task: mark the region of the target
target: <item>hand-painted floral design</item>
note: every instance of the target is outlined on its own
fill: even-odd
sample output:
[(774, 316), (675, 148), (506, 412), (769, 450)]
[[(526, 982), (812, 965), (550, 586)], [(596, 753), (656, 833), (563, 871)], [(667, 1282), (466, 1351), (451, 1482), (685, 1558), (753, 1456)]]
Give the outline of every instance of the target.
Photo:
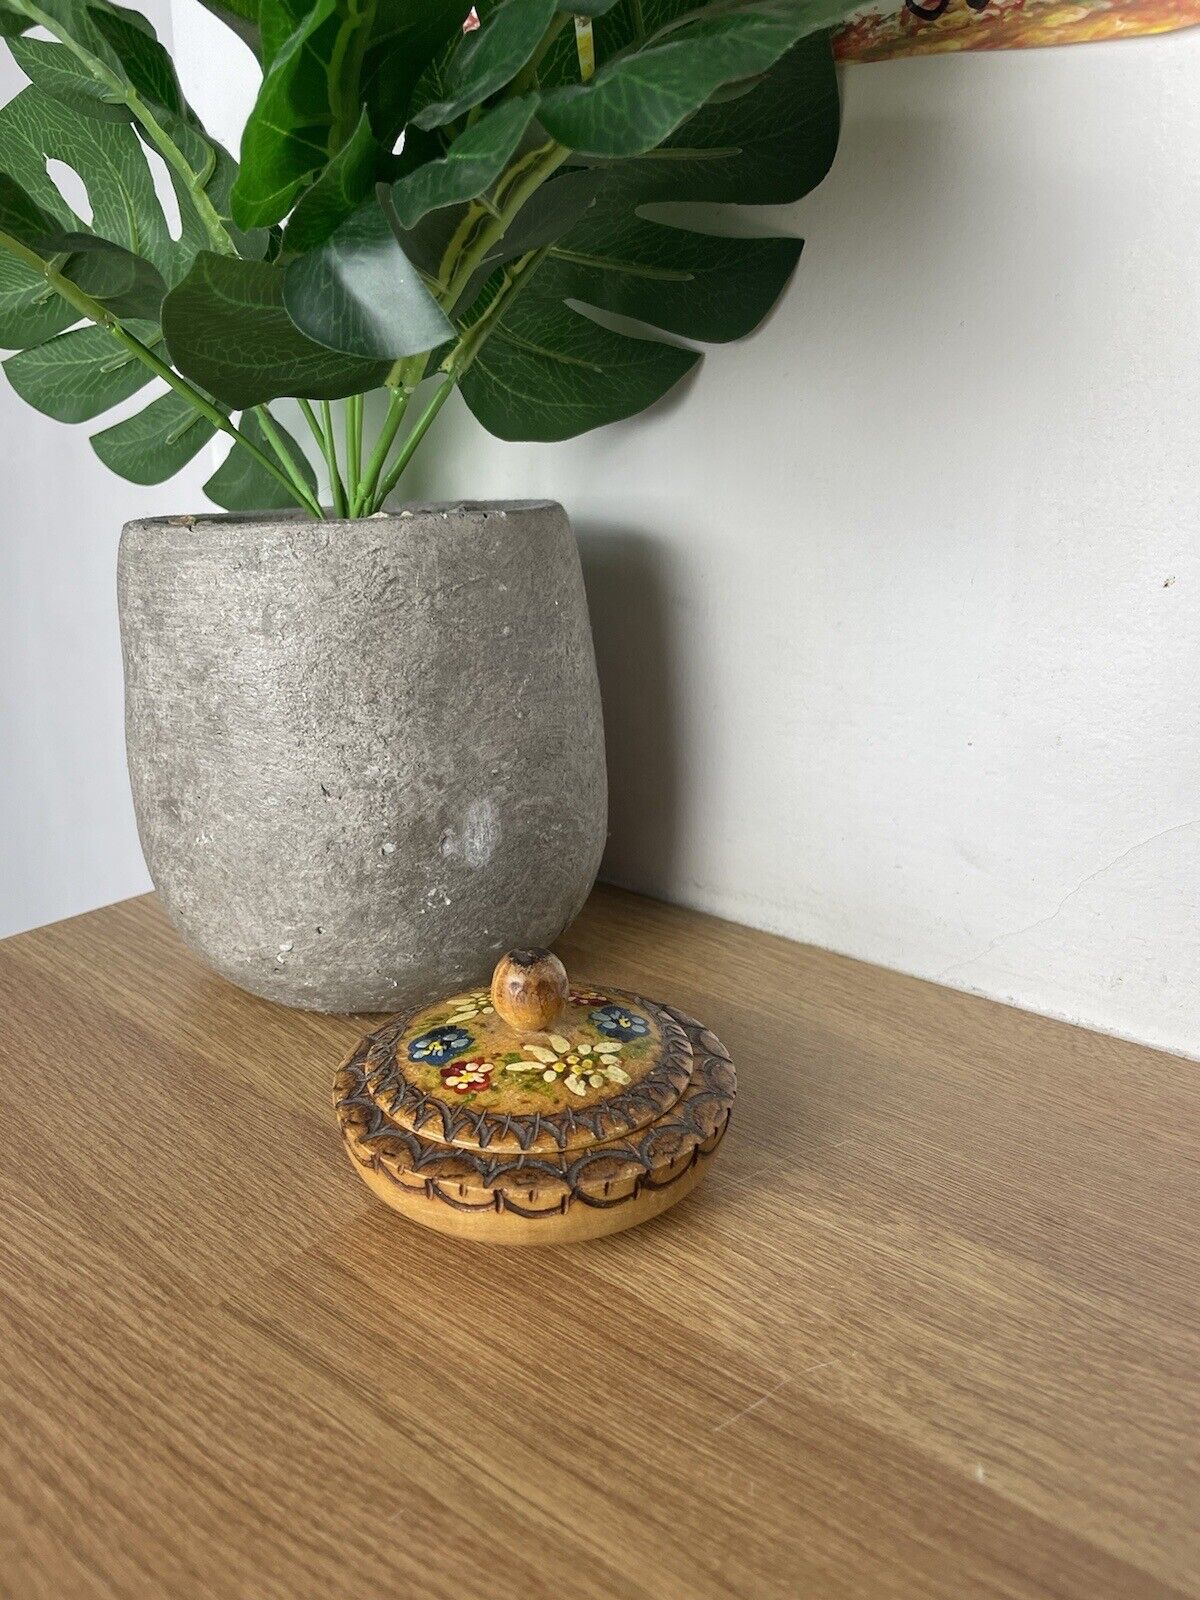
[(602, 1033), (611, 1038), (633, 1039), (645, 1036), (649, 1031), (649, 1025), (646, 1019), (615, 1003), (611, 1003), (589, 1013), (589, 1020)]
[(616, 1053), (623, 1047), (620, 1043), (608, 1040), (573, 1045), (560, 1035), (547, 1034), (545, 1044), (526, 1043), (523, 1047), (532, 1060), (507, 1063), (506, 1072), (516, 1074), (537, 1072), (546, 1083), (552, 1083), (561, 1077), (566, 1089), (578, 1096), (584, 1095), (589, 1087), (598, 1089), (607, 1081), (626, 1084), (630, 1081), (629, 1075), (620, 1064)]
[(462, 1025), (481, 1015), (493, 1014), (494, 1010), (488, 990), (484, 989), (467, 994), (453, 1004), (449, 1020), (451, 1025)]
[(611, 1003), (608, 996), (595, 991), (585, 990), (570, 990), (569, 999), (572, 1005), (583, 1008), (607, 1006)]
[(408, 1046), (408, 1055), (412, 1061), (422, 1061), (437, 1065), (463, 1053), (472, 1043), (472, 1035), (462, 1027), (454, 1025), (446, 1025), (431, 1029), (413, 1039)]
[(491, 1076), (495, 1069), (494, 1063), (483, 1057), (467, 1059), (441, 1069), (442, 1082), (448, 1088), (459, 1094), (464, 1094), (484, 1090), (490, 1087)]

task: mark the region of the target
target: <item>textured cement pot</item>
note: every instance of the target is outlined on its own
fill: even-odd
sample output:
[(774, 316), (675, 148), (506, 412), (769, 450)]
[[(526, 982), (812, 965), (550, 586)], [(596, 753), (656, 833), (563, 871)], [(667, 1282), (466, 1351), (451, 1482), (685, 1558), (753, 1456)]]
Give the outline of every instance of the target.
[(161, 901), (186, 942), (219, 972), (248, 990), (288, 1004), (332, 1011), (398, 1009), (487, 977), (497, 954), (512, 945), (549, 945), (582, 906), (598, 868), (606, 831), (606, 787), (602, 722), (593, 648), (577, 551), (564, 510), (550, 501), (423, 507), (357, 522), (199, 516), (132, 522), (123, 530), (118, 571), (129, 765), (141, 842)]

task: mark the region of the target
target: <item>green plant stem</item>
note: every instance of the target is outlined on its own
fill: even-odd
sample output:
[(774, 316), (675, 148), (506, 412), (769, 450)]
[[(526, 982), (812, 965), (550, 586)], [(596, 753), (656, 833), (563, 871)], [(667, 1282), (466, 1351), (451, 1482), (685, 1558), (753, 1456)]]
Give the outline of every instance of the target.
[(485, 219), (469, 241), (457, 235), (443, 261), (439, 280), (443, 285), (437, 297), (444, 310), (451, 312), (463, 290), (486, 255), (502, 238), (507, 229), (533, 193), (563, 164), (569, 153), (566, 147), (553, 140), (522, 156), (498, 181), (491, 207), (477, 207), (479, 216)]
[(340, 518), (345, 518), (348, 513), (348, 504), (346, 492), (339, 466), (336, 448), (336, 435), (330, 401), (321, 401), (322, 432), (324, 443), (324, 448), (335, 514)]
[[(399, 358), (385, 380), (390, 393), (387, 412), (365, 468), (357, 469), (361, 454), (362, 396), (358, 397), (357, 448), (352, 450), (350, 431), (347, 436), (347, 471), (357, 483), (350, 496), (348, 515), (353, 518), (373, 514), (392, 491), (451, 391), (495, 324), (499, 313), (495, 300), (475, 326), (461, 336), (443, 367), (447, 377), (405, 441), (395, 463), (385, 473), (388, 457), (406, 414), (412, 393), (424, 375), (429, 356)], [(479, 265), (538, 187), (568, 158), (569, 150), (553, 140), (521, 156), (498, 181), (493, 199), (474, 202), (446, 252), (436, 287), (436, 299), (449, 314)], [(567, 19), (565, 12), (555, 16), (531, 62), (533, 78), (542, 58)], [(503, 304), (531, 268), (529, 256), (508, 273), (497, 299)], [(520, 92), (518, 79), (508, 92)], [(545, 253), (537, 252), (535, 267)]]
[(349, 397), (345, 410), (345, 467), (347, 496), (351, 505), (356, 501), (362, 476), (362, 453), (364, 396), (360, 394)]
[[(448, 375), (406, 439), (396, 460), (386, 471), (388, 457), (403, 422), (413, 392), (423, 377), (428, 355), (398, 359), (388, 375), (389, 405), (366, 467), (352, 470), (357, 485), (348, 498), (348, 510), (337, 514), (357, 518), (373, 514), (392, 492), (443, 404), (497, 323), (502, 310), (548, 253), (545, 249), (523, 257), (506, 271), (504, 283), (481, 318), (461, 335), (442, 368)], [(478, 209), (483, 224), (468, 238), (457, 236), (444, 262), (437, 299), (450, 312), (471, 277), (536, 189), (562, 165), (570, 151), (553, 140), (527, 153), (502, 176), (496, 188), (496, 201)], [(358, 397), (357, 446), (361, 453), (361, 396)], [(351, 461), (351, 448), (347, 444), (347, 463)]]
[(547, 245), (518, 259), (505, 270), (501, 285), (485, 310), (463, 334), (452, 353), (442, 365), (454, 383), (459, 382), (499, 322), (504, 312), (550, 252), (552, 247)]
[(443, 365), (443, 381), (405, 440), (395, 461), (379, 484), (372, 509), (381, 507), (393, 491), (437, 415), (498, 324), (504, 312), (550, 252), (550, 245), (519, 258), (506, 270), (502, 284), (487, 309), (463, 335)]
[(266, 403), (253, 408), (265, 435), (272, 447), (294, 490), (311, 500), (307, 485)]
[(631, 9), (635, 32), (636, 41), (639, 46), (645, 42), (646, 36), (646, 30), (641, 0), (631, 0)]
[(374, 447), (361, 480), (356, 498), (350, 512), (351, 517), (370, 515), (378, 506), (376, 490), (391, 447), (399, 430), (409, 403), (411, 391), (408, 387), (391, 387), (388, 409)]
[(215, 251), (224, 254), (237, 254), (236, 249), (228, 231), (205, 189), (206, 176), (196, 171), (135, 91), (131, 89), (125, 94), (125, 102), (153, 145), (183, 179), (191, 201)]
[(447, 374), (405, 440), (395, 461), (380, 483), (374, 499), (374, 510), (382, 507), (399, 480), (416, 450), (447, 399), (456, 386), (456, 379)]
[[(485, 214), (489, 218), (469, 242), (458, 240), (457, 255), (452, 248), (443, 264), (443, 284), (436, 298), (449, 313), (466, 284), (532, 194), (568, 158), (568, 149), (552, 140), (524, 155), (498, 182), (497, 193), (503, 188), (506, 200)], [(379, 507), (394, 486), (446, 397), (443, 393), (427, 422), (423, 416), (410, 446), (408, 439), (397, 463), (380, 483), (384, 467), (407, 408), (409, 396), (423, 374), (427, 356), (397, 360), (387, 379), (393, 393), (381, 432), (349, 515), (369, 514)], [(460, 337), (443, 367), (451, 376), (451, 387), (457, 382), (492, 329), (502, 306), (520, 281), (544, 258), (545, 250), (523, 258), (506, 274), (506, 281), (485, 314)]]
[(85, 66), (93, 78), (125, 105), (163, 159), (182, 177), (193, 205), (215, 252), (235, 255), (236, 250), (227, 230), (204, 188), (207, 177), (196, 171), (135, 89), (70, 35), (58, 21), (30, 0), (12, 0), (16, 9), (52, 34)]
[(310, 401), (304, 398), (297, 398), (297, 404), (324, 459), (325, 453), (325, 437)]
[(323, 414), (330, 425), (328, 429), (319, 421), (311, 403), (307, 399), (299, 398), (297, 403), (326, 465), (329, 477), (331, 498), (336, 516), (343, 517), (347, 515), (347, 501), (337, 469), (336, 453), (331, 456), (333, 444), (333, 434), (328, 402), (323, 403)]

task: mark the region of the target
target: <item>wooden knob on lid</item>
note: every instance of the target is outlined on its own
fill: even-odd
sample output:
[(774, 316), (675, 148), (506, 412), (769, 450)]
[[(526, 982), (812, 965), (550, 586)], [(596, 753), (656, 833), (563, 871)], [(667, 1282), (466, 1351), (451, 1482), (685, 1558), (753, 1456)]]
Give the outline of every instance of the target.
[(526, 1033), (544, 1032), (550, 1028), (566, 1004), (569, 992), (566, 970), (558, 958), (546, 949), (517, 949), (506, 953), (496, 965), (491, 982), (491, 999), (496, 1012), (515, 1032)]

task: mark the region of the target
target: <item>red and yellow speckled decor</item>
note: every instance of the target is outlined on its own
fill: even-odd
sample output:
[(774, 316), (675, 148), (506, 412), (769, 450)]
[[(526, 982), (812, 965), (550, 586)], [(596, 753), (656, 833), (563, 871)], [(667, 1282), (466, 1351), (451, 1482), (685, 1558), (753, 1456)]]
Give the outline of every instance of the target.
[(969, 50), (997, 50), (1100, 41), (1169, 32), (1200, 23), (1200, 0), (1085, 0), (1085, 4), (1061, 0), (915, 0), (880, 0), (865, 6), (833, 35), (835, 57), (845, 62), (872, 62), (906, 56)]

